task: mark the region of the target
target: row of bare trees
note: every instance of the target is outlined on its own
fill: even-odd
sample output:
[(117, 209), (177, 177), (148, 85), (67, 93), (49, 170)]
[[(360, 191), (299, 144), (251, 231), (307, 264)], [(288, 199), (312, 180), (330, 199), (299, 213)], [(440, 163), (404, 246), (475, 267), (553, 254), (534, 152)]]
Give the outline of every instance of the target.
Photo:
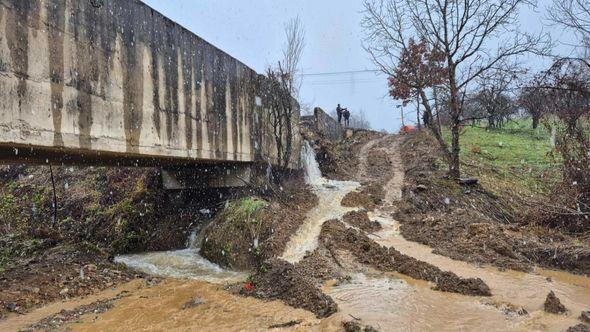
[[(422, 106), (424, 114), (423, 121), (437, 139), (449, 165), (449, 175), (454, 178), (460, 178), (460, 130), (463, 125), (485, 119), (489, 127), (500, 127), (522, 109), (532, 117), (534, 129), (542, 124), (555, 135), (555, 150), (562, 158), (565, 196), (568, 215), (590, 217), (590, 61), (590, 3), (586, 0), (556, 0), (548, 10), (548, 19), (562, 28), (569, 29), (578, 37), (578, 56), (574, 58), (560, 58), (551, 54), (552, 41), (544, 33), (532, 34), (520, 30), (518, 22), (519, 11), (526, 6), (534, 7), (538, 5), (535, 0), (364, 0), (364, 19), (362, 24), (366, 33), (365, 47), (379, 69), (389, 76), (390, 96), (407, 104), (417, 98)], [(527, 80), (528, 71), (519, 61), (525, 55), (551, 58), (554, 64)], [(443, 124), (448, 126), (451, 138), (449, 143), (443, 136)]]
[[(518, 17), (521, 8), (537, 6), (537, 2), (533, 0), (364, 0), (364, 17), (362, 24), (366, 34), (365, 47), (379, 69), (389, 76), (390, 95), (405, 104), (417, 99), (422, 106), (424, 124), (429, 128), (437, 139), (448, 162), (450, 177), (459, 178), (461, 174), (459, 157), (461, 128), (464, 124), (485, 119), (489, 127), (500, 127), (520, 110), (526, 111), (533, 118), (533, 128), (537, 127), (545, 114), (556, 113), (549, 110), (545, 98), (556, 98), (555, 91), (564, 93), (562, 89), (550, 90), (551, 85), (558, 85), (555, 76), (564, 65), (564, 60), (557, 60), (551, 69), (539, 74), (534, 80), (527, 82), (520, 80), (528, 73), (519, 61), (525, 55), (550, 56), (551, 46), (550, 38), (543, 33), (533, 34), (522, 31), (519, 26)], [(574, 31), (583, 47), (583, 57), (587, 57), (590, 41), (590, 4), (585, 0), (556, 0), (549, 12), (549, 18), (554, 22)], [(450, 133), (450, 144), (443, 137), (442, 124), (446, 124)], [(561, 72), (562, 79), (572, 79), (573, 72), (567, 75)], [(577, 65), (576, 75), (581, 75), (583, 65)], [(553, 77), (553, 81), (547, 83), (546, 77)], [(570, 60), (568, 66), (570, 72), (573, 65)], [(561, 118), (558, 113), (552, 119)]]

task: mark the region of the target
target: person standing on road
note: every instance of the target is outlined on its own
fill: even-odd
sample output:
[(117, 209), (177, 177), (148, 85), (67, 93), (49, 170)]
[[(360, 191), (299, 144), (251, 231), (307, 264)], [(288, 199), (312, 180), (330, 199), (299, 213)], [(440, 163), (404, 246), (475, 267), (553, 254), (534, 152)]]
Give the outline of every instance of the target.
[(350, 117), (350, 113), (347, 108), (343, 109), (342, 114), (344, 118), (345, 127), (349, 127), (350, 123), (349, 121)]
[(338, 123), (340, 124), (342, 120), (343, 110), (344, 110), (341, 106), (339, 103), (336, 109), (338, 119)]

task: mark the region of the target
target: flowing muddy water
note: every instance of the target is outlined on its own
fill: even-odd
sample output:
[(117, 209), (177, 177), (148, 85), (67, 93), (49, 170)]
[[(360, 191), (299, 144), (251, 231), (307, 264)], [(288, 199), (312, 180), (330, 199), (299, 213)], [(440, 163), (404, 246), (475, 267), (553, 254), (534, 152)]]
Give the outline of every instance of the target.
[(306, 183), (312, 186), (312, 190), (318, 197), (318, 205), (309, 212), (306, 217), (306, 223), (291, 237), (281, 258), (291, 263), (295, 263), (301, 260), (305, 255), (307, 251), (311, 252), (318, 247), (318, 240), (323, 223), (332, 219), (339, 219), (348, 212), (357, 209), (342, 207), (340, 203), (346, 194), (358, 188), (361, 185), (357, 182), (329, 180), (323, 177), (319, 168), (314, 150), (307, 141), (302, 147), (302, 159), (306, 173)]
[[(309, 312), (289, 307), (278, 301), (265, 301), (233, 295), (223, 290), (223, 284), (244, 280), (246, 274), (225, 270), (199, 256), (198, 250), (192, 246), (185, 250), (122, 256), (116, 260), (147, 273), (170, 278), (155, 286), (142, 288), (117, 301), (113, 309), (101, 315), (86, 315), (82, 322), (68, 326), (74, 331), (119, 331), (142, 330), (219, 331), (263, 331), (273, 325), (293, 321), (300, 322), (287, 330), (310, 331), (341, 331), (341, 321), (351, 320), (353, 316), (382, 331), (562, 331), (576, 324), (581, 310), (590, 310), (590, 279), (565, 273), (538, 269), (535, 273), (503, 272), (487, 267), (482, 268), (434, 254), (430, 248), (404, 239), (399, 232), (399, 225), (391, 216), (394, 207), (387, 206), (369, 215), (371, 219), (379, 221), (384, 229), (371, 237), (384, 246), (392, 246), (403, 253), (465, 277), (480, 277), (489, 285), (493, 293), (493, 297), (474, 297), (431, 290), (429, 283), (412, 279), (396, 273), (383, 273), (367, 268), (350, 268), (351, 282), (338, 284), (328, 283), (323, 290), (338, 303), (340, 312), (324, 320), (318, 320)], [(307, 144), (302, 155), (307, 173), (307, 180), (313, 187), (319, 198), (319, 205), (309, 213), (306, 223), (296, 232), (287, 245), (283, 258), (291, 262), (297, 262), (309, 251), (317, 247), (322, 224), (331, 218), (339, 218), (351, 209), (342, 207), (340, 203), (343, 196), (359, 187), (357, 182), (333, 181), (322, 178), (312, 149)], [(542, 305), (549, 290), (554, 291), (570, 311), (565, 315), (554, 315), (543, 313)], [(403, 176), (400, 164), (394, 163), (397, 174), (385, 185), (387, 197), (399, 197)], [(525, 308), (528, 315), (520, 315), (510, 308)], [(201, 303), (194, 306), (185, 307), (187, 303)]]

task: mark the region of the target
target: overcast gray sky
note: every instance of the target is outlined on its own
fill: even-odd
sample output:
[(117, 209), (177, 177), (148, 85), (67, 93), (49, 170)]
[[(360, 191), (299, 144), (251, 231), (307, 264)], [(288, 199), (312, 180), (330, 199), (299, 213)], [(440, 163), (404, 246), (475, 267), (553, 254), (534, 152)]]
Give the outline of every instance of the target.
[[(303, 74), (315, 74), (369, 70), (376, 69), (361, 46), (362, 30), (360, 26), (362, 5), (361, 0), (165, 0), (143, 0), (147, 4), (262, 74), (269, 64), (274, 64), (281, 56), (281, 48), (284, 42), (284, 23), (298, 14), (306, 29), (306, 47), (302, 61)], [(301, 92), (302, 102), (331, 111), (339, 102), (354, 112), (364, 110), (374, 129), (398, 130), (401, 122), (399, 112), (394, 109), (398, 103), (387, 97), (387, 79), (372, 72), (305, 76)], [(540, 0), (540, 11), (527, 10), (521, 14), (522, 28), (531, 32), (541, 30), (545, 7), (550, 0)], [(572, 40), (571, 34), (555, 28), (549, 28), (555, 39)], [(560, 53), (568, 52), (568, 46), (559, 46)], [(416, 116), (410, 113), (408, 117)]]

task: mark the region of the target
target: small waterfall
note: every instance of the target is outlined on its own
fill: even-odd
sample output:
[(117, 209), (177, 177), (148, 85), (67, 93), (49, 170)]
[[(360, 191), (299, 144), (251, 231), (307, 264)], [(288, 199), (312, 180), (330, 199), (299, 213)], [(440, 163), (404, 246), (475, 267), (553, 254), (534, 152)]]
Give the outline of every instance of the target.
[(201, 256), (199, 246), (201, 242), (201, 238), (199, 234), (200, 229), (194, 229), (187, 240), (187, 249), (157, 252), (149, 252), (138, 254), (122, 255), (115, 257), (115, 262), (119, 263), (123, 263), (131, 267), (148, 274), (165, 277), (195, 279), (220, 284), (245, 280), (247, 276), (241, 272), (227, 270), (209, 261)]
[(307, 184), (311, 185), (313, 191), (318, 197), (318, 205), (308, 212), (305, 222), (289, 240), (281, 258), (291, 263), (295, 263), (302, 259), (308, 251), (312, 251), (318, 246), (318, 239), (324, 222), (331, 219), (340, 219), (346, 212), (357, 209), (342, 207), (340, 203), (343, 197), (348, 193), (358, 188), (360, 184), (356, 182), (328, 180), (322, 176), (316, 157), (315, 151), (306, 140), (302, 147), (301, 158), (305, 173), (305, 179)]
[(301, 151), (301, 158), (305, 172), (305, 180), (307, 184), (314, 185), (321, 185), (326, 183), (326, 179), (322, 177), (321, 171), (318, 163), (316, 159), (316, 154), (314, 149), (313, 149), (308, 141), (304, 141)]

